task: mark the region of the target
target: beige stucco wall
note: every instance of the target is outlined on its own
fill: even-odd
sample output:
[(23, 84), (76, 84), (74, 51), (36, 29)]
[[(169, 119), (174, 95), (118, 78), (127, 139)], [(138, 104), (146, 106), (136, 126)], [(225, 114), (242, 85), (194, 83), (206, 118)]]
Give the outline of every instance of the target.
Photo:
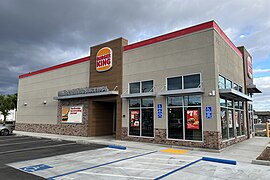
[[(234, 83), (234, 82), (243, 87), (243, 92), (245, 92), (244, 87), (245, 89), (244, 82), (243, 59), (229, 46), (219, 34), (215, 31), (214, 35), (215, 41), (214, 40), (215, 46), (215, 67), (217, 75), (216, 78), (217, 78), (216, 82), (218, 82), (218, 75), (220, 74), (230, 80)], [(218, 114), (220, 113), (219, 96), (219, 94), (217, 93), (216, 105)], [(221, 122), (219, 119), (218, 122), (219, 129), (221, 129)], [(218, 92), (218, 83), (216, 86), (217, 91)], [(246, 113), (244, 113), (244, 117), (246, 120)], [(244, 111), (246, 108), (246, 106), (244, 106)]]
[[(53, 99), (54, 96), (57, 96), (58, 91), (62, 90), (69, 89), (84, 87), (89, 87), (89, 70), (90, 62), (89, 61), (53, 70), (39, 74), (19, 79), (18, 96), (18, 105), (17, 118), (16, 122), (19, 123), (44, 124), (57, 124), (57, 111), (58, 101)], [(48, 101), (46, 105), (43, 104), (44, 101)], [(24, 106), (24, 103), (27, 103), (27, 106)]]
[[(123, 92), (128, 91), (128, 83), (138, 81), (154, 79), (155, 92), (158, 94), (165, 85), (167, 77), (197, 73), (201, 73), (201, 78), (203, 82), (203, 90), (204, 90), (202, 107), (209, 105), (213, 106), (213, 119), (209, 120), (205, 119), (204, 108), (202, 109), (203, 131), (218, 131), (216, 104), (216, 98), (209, 96), (209, 92), (216, 89), (217, 86), (214, 59), (214, 30), (212, 29), (202, 31), (169, 40), (145, 46), (124, 52), (123, 79)], [(155, 128), (165, 129), (166, 127), (167, 116), (166, 111), (166, 98), (162, 96), (157, 95), (155, 99), (155, 107), (154, 112)], [(128, 127), (128, 122), (129, 118), (128, 113), (128, 99), (123, 99), (122, 113), (125, 115), (122, 122), (122, 127)], [(157, 113), (157, 109), (156, 107), (158, 103), (163, 103), (163, 118), (158, 120)]]

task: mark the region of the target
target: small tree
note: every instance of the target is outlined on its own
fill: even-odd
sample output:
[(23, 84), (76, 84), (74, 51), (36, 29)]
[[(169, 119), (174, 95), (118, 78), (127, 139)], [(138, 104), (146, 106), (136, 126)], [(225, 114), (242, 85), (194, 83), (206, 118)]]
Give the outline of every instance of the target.
[(0, 111), (4, 118), (3, 120), (3, 124), (5, 125), (7, 116), (9, 115), (9, 111), (15, 109), (16, 109), (17, 105), (17, 94), (13, 94), (15, 95), (0, 95)]

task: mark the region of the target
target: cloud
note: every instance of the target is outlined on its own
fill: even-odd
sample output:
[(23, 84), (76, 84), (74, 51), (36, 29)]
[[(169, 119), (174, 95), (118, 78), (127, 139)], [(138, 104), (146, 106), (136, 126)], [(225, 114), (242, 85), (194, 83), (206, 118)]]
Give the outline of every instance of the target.
[(256, 73), (266, 73), (270, 72), (270, 69), (254, 69), (253, 72)]
[[(269, 45), (270, 39), (270, 16), (267, 16), (270, 5), (270, 1), (252, 0), (240, 0), (238, 1), (230, 0), (219, 2), (215, 0), (209, 0), (204, 2), (197, 0), (169, 0), (150, 1), (140, 0), (129, 1), (123, 0), (102, 0), (98, 1), (80, 0), (48, 0), (44, 1), (28, 0), (0, 0), (0, 20), (1, 24), (0, 33), (0, 93), (13, 93), (17, 91), (18, 75), (89, 55), (89, 47), (115, 38), (122, 37), (127, 38), (130, 43), (149, 38), (211, 20), (215, 20), (220, 26), (237, 45), (244, 45), (251, 51), (253, 58), (253, 62), (262, 61), (269, 57), (270, 49)], [(242, 34), (246, 38), (240, 38)]]
[(256, 84), (257, 88), (261, 90), (263, 92), (260, 94), (254, 94), (253, 98), (253, 102), (254, 108), (256, 111), (270, 111), (270, 82), (270, 76), (268, 76), (264, 77), (254, 78), (254, 83)]

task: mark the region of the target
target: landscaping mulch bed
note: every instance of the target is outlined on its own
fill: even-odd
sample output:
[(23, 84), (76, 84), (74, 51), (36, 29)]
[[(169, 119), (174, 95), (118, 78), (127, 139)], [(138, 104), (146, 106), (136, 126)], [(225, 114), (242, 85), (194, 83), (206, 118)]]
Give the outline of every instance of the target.
[(270, 146), (267, 146), (263, 152), (255, 159), (258, 160), (270, 161)]

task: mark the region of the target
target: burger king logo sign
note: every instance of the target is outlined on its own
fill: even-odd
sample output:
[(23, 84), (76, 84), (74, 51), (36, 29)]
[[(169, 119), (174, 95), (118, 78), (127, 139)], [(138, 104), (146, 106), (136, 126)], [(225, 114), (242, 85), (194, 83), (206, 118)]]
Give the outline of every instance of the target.
[(96, 70), (99, 72), (101, 72), (109, 70), (112, 66), (112, 51), (109, 47), (105, 47), (101, 49), (100, 49), (97, 54), (96, 59)]

